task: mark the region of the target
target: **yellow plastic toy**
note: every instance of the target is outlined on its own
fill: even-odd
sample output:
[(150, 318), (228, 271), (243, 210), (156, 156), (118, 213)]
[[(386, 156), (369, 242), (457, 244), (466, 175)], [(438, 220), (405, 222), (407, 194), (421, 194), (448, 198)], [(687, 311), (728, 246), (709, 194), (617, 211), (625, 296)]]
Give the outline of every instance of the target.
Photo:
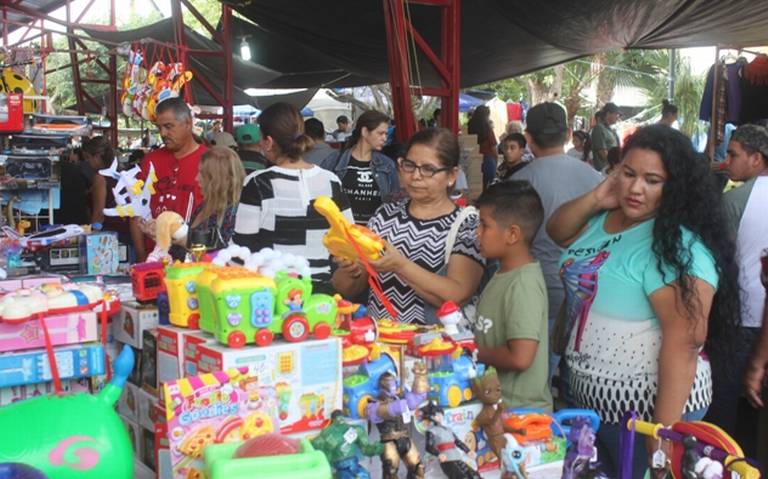
[(319, 196), (314, 203), (314, 207), (328, 222), (330, 227), (323, 239), (323, 243), (331, 255), (353, 261), (358, 261), (359, 255), (355, 247), (350, 241), (350, 236), (367, 260), (378, 260), (381, 256), (381, 252), (384, 248), (384, 241), (368, 229), (362, 226), (349, 223), (332, 199), (326, 196)]

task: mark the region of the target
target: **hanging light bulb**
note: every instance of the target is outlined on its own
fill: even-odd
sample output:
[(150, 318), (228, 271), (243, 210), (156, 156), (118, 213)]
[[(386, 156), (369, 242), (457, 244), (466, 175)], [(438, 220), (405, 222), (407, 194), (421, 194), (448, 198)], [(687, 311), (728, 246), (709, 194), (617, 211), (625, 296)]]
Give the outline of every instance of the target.
[(247, 39), (243, 38), (240, 45), (240, 54), (242, 59), (248, 62), (251, 58), (251, 51), (249, 45), (246, 40)]

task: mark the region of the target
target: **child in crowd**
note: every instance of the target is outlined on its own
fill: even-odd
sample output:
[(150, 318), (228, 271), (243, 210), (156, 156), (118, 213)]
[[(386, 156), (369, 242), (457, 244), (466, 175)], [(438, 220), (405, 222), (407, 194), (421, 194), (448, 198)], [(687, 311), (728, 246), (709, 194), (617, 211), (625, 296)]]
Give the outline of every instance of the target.
[(607, 164), (605, 168), (602, 173), (607, 176), (613, 173), (621, 161), (621, 147), (613, 147), (608, 150), (607, 157)]
[(497, 169), (496, 174), (497, 181), (503, 181), (509, 178), (516, 172), (528, 164), (522, 160), (526, 149), (526, 140), (523, 134), (519, 133), (511, 133), (502, 138), (501, 149), (504, 160)]
[(478, 304), (475, 325), (475, 337), (479, 361), (498, 370), (502, 387), (502, 396), (506, 405), (513, 408), (526, 407), (552, 411), (552, 398), (548, 382), (548, 303), (546, 286), (540, 264), (531, 256), (530, 245), (543, 220), (544, 210), (539, 196), (528, 181), (511, 180), (492, 185), (478, 198), (476, 205), (479, 210), (480, 220), (477, 236), (481, 254), (487, 259), (500, 260), (500, 268), (484, 289)]

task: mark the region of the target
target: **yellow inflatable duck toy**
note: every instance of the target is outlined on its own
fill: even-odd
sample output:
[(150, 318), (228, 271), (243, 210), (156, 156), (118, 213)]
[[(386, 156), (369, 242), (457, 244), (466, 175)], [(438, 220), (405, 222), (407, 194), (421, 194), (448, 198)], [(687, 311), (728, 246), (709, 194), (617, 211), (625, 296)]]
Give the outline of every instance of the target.
[(378, 260), (384, 247), (384, 241), (368, 229), (359, 225), (351, 224), (342, 214), (338, 207), (332, 199), (326, 196), (319, 196), (314, 203), (314, 207), (328, 222), (330, 227), (323, 239), (323, 243), (331, 255), (356, 262), (359, 258), (358, 252), (350, 241), (350, 236), (357, 245), (367, 260)]

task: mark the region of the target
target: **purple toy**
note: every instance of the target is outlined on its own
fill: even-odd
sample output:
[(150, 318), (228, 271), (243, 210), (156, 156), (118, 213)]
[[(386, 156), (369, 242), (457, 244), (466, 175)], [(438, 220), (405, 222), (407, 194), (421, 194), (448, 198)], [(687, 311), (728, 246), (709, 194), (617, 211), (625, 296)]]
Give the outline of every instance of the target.
[(592, 428), (590, 421), (586, 418), (575, 418), (568, 433), (567, 439), (569, 444), (564, 461), (562, 475), (562, 479), (588, 479), (605, 477), (599, 470), (597, 459), (597, 450), (595, 446), (595, 433)]

